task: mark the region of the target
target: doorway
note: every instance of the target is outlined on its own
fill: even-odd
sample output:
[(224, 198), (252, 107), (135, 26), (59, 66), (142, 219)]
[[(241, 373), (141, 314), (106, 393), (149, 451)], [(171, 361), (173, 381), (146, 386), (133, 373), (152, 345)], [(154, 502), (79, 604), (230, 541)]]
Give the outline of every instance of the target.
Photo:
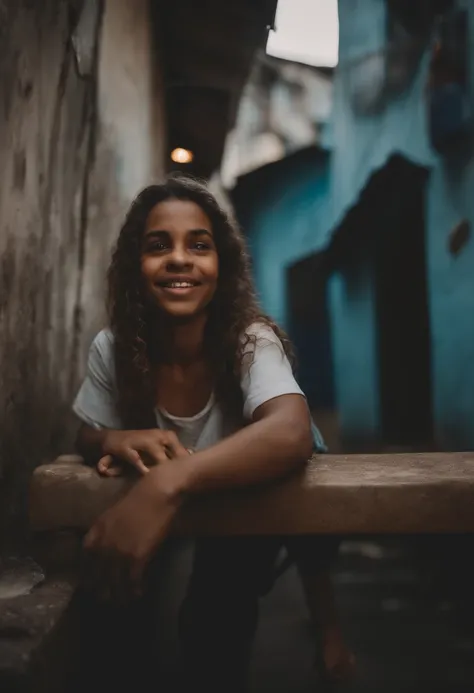
[(430, 330), (427, 283), (425, 230), (425, 193), (426, 175), (420, 175), (420, 167), (408, 165), (403, 172), (404, 181), (394, 179), (384, 194), (373, 200), (372, 219), (377, 221), (374, 237), (374, 249), (378, 364), (381, 437), (384, 444), (415, 448), (430, 445), (433, 437), (431, 377)]
[(331, 451), (337, 450), (339, 433), (335, 405), (334, 367), (328, 299), (327, 280), (327, 272), (324, 261), (324, 253), (314, 253), (287, 268), (287, 298), (288, 332), (295, 349), (298, 381), (306, 396), (314, 419)]

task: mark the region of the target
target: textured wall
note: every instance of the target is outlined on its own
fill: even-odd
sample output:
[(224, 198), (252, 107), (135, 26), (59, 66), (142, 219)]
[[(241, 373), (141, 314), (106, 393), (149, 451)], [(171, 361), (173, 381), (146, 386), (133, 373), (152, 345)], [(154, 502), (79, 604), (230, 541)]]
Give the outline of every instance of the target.
[(75, 424), (68, 410), (83, 370), (87, 346), (95, 330), (102, 325), (104, 274), (111, 246), (127, 204), (141, 186), (161, 170), (160, 136), (162, 131), (157, 90), (159, 83), (153, 62), (146, 0), (131, 3), (99, 2), (92, 0), (45, 0), (41, 3), (6, 0), (0, 3), (0, 321), (0, 367), (3, 381), (0, 390), (0, 492), (1, 524), (8, 529), (8, 538), (14, 537), (13, 526), (20, 530), (25, 504), (25, 483), (33, 465), (60, 450), (70, 450)]

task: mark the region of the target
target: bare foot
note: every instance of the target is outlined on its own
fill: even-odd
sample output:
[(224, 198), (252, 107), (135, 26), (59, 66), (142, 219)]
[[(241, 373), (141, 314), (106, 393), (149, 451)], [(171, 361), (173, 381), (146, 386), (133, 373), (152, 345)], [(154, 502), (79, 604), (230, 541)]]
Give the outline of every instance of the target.
[(335, 683), (345, 683), (350, 681), (354, 678), (356, 669), (356, 660), (354, 654), (348, 647), (344, 641), (343, 636), (339, 628), (334, 626), (325, 631), (322, 638), (322, 657), (325, 669), (325, 676), (331, 681)]

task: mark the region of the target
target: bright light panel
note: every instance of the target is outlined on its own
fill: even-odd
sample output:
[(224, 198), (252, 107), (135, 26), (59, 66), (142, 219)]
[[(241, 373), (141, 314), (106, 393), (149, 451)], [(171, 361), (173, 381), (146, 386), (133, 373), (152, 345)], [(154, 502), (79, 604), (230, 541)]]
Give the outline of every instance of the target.
[(336, 67), (338, 60), (339, 28), (337, 0), (279, 0), (277, 8), (276, 23), (276, 31), (270, 31), (267, 46), (267, 54), (276, 57), (321, 67)]

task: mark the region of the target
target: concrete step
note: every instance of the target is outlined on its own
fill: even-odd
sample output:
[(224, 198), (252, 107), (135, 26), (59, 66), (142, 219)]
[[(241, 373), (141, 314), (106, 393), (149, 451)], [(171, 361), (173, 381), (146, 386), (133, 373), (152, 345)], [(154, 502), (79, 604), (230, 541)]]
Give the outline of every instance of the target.
[(5, 693), (64, 693), (62, 676), (67, 662), (67, 653), (72, 641), (64, 636), (66, 625), (66, 614), (74, 589), (74, 580), (64, 577), (44, 580), (44, 575), (32, 582), (31, 566), (35, 564), (30, 559), (23, 561), (14, 559), (17, 565), (15, 575), (11, 570), (12, 560), (7, 561), (10, 568), (0, 573), (0, 692)]

